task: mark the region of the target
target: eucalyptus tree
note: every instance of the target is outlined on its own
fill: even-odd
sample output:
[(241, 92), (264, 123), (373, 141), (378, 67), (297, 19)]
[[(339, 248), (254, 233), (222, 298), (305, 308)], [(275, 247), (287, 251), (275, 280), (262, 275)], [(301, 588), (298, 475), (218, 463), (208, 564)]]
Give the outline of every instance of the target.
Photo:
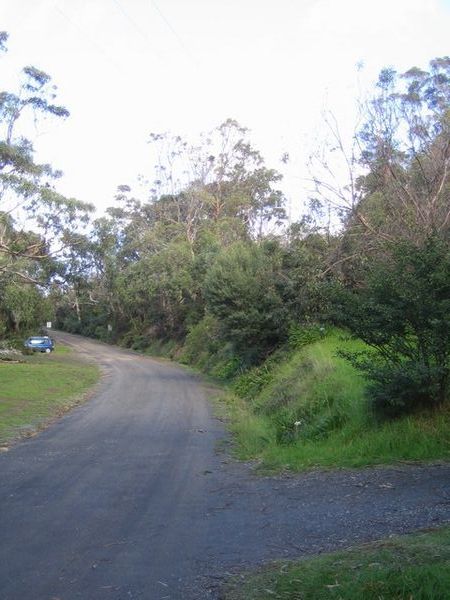
[[(252, 146), (249, 137), (249, 131), (232, 119), (228, 119), (209, 133), (201, 135), (199, 143), (189, 144), (180, 138), (161, 134), (150, 137), (159, 161), (155, 166), (157, 177), (153, 190), (158, 197), (173, 198), (172, 219), (185, 222), (187, 239), (192, 244), (203, 226), (227, 220), (232, 224), (242, 223), (250, 237), (262, 236), (267, 225), (278, 226), (286, 220), (285, 199), (278, 186), (282, 176), (276, 171), (266, 167), (261, 153)], [(162, 153), (161, 145), (166, 149)]]
[(248, 241), (263, 236), (268, 226), (279, 226), (285, 219), (284, 198), (277, 186), (281, 177), (275, 170), (267, 168), (259, 152), (252, 148), (248, 139), (248, 131), (229, 119), (213, 131), (201, 137), (198, 144), (189, 144), (180, 137), (167, 134), (152, 134), (151, 141), (156, 160), (153, 177), (141, 178), (141, 199), (138, 191), (126, 185), (119, 186), (115, 206), (108, 208), (106, 220), (116, 229), (115, 270), (103, 273), (119, 298), (114, 308), (117, 321), (124, 322), (133, 330), (153, 336), (182, 339), (190, 326), (200, 320), (204, 314), (205, 304), (202, 283), (215, 257), (221, 249), (240, 241)]
[(367, 176), (361, 179), (360, 189), (366, 203), (378, 205), (383, 217), (383, 224), (375, 214), (371, 219), (374, 229), (386, 239), (392, 240), (401, 238), (419, 242), (434, 233), (438, 234), (448, 232), (450, 225), (450, 199), (449, 178), (450, 156), (450, 56), (430, 61), (428, 71), (412, 68), (399, 76), (392, 68), (381, 71), (377, 86), (378, 92), (368, 106), (368, 117), (359, 135), (362, 147), (361, 161), (369, 171)]
[(379, 242), (408, 239), (418, 243), (434, 232), (445, 234), (450, 225), (449, 170), (450, 160), (450, 57), (442, 57), (430, 61), (428, 71), (414, 67), (401, 74), (390, 68), (381, 71), (372, 96), (360, 105), (359, 120), (350, 143), (346, 144), (336, 119), (331, 112), (324, 116), (330, 136), (329, 145), (313, 155), (311, 165), (314, 188), (313, 198), (317, 205), (327, 205), (338, 212), (347, 230), (352, 230), (352, 237), (364, 238), (364, 245), (375, 249)]
[[(2, 279), (9, 278), (35, 284), (46, 284), (53, 269), (53, 259), (61, 255), (75, 240), (73, 233), (77, 226), (85, 224), (93, 207), (73, 198), (67, 198), (56, 190), (55, 182), (63, 174), (49, 164), (37, 162), (32, 140), (25, 133), (30, 130), (30, 123), (51, 117), (65, 118), (70, 115), (66, 108), (56, 103), (56, 89), (47, 73), (33, 66), (23, 68), (20, 89), (14, 92), (4, 90), (0, 92), (0, 273)], [(2, 31), (0, 38), (2, 48), (6, 50), (7, 34)]]
[(380, 72), (375, 94), (367, 105), (366, 119), (358, 134), (358, 163), (363, 172), (349, 183), (347, 205), (342, 200), (341, 207), (347, 210), (340, 246), (334, 256), (334, 266), (344, 284), (336, 298), (336, 319), (373, 348), (352, 360), (363, 369), (370, 381), (369, 396), (382, 414), (397, 415), (419, 407), (434, 407), (448, 400), (450, 364), (449, 294), (450, 214), (450, 57), (431, 60), (427, 72), (414, 67), (400, 76), (390, 68)]

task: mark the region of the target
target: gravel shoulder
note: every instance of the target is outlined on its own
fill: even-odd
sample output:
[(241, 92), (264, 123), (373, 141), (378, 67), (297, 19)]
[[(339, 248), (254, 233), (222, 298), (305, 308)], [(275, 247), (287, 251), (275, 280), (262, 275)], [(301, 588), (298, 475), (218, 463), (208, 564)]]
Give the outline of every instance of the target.
[(223, 448), (227, 438), (222, 422), (215, 418), (200, 379), (176, 366), (67, 334), (57, 334), (60, 339), (102, 366), (104, 377), (95, 395), (38, 436), (28, 439), (0, 455), (0, 600), (63, 599), (175, 599), (192, 600), (218, 597), (220, 584), (227, 573), (274, 559), (299, 557), (449, 522), (450, 518), (450, 464), (402, 465), (389, 468), (312, 472), (296, 476), (258, 477), (250, 466), (232, 460)]

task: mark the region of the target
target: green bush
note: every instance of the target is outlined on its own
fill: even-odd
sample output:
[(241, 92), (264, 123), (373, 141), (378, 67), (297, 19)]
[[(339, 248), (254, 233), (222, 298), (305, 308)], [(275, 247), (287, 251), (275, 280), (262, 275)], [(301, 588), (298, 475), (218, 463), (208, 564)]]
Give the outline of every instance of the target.
[(202, 369), (208, 369), (210, 360), (219, 352), (222, 344), (219, 334), (219, 326), (216, 319), (211, 315), (208, 314), (200, 321), (191, 327), (186, 337), (181, 356), (181, 361), (189, 364), (194, 365)]
[(207, 373), (216, 379), (228, 382), (237, 376), (241, 375), (247, 366), (244, 360), (236, 354), (233, 344), (222, 338), (220, 325), (216, 318), (210, 314), (206, 314), (201, 321), (191, 327), (186, 339), (179, 358), (182, 362), (192, 365)]
[(234, 352), (242, 358), (243, 362), (249, 365), (259, 363), (286, 340), (290, 318), (288, 309), (283, 300), (283, 284), (281, 254), (268, 245), (253, 245), (238, 243), (226, 249), (218, 256), (206, 275), (204, 283), (204, 293), (208, 309), (216, 318), (220, 325), (221, 337), (233, 345)]
[(214, 358), (208, 372), (215, 378), (224, 381), (228, 381), (232, 379), (242, 372), (245, 367), (244, 366), (241, 358), (234, 354), (231, 345), (227, 344), (224, 348), (223, 351), (219, 352)]
[(233, 391), (240, 397), (244, 399), (250, 400), (256, 397), (262, 389), (272, 381), (273, 377), (273, 370), (267, 362), (259, 367), (254, 367), (237, 378), (233, 385)]
[(289, 348), (293, 350), (297, 350), (305, 346), (323, 339), (329, 333), (329, 328), (318, 324), (312, 324), (298, 325), (298, 324), (292, 326), (289, 332), (289, 338), (288, 340)]
[(386, 247), (386, 255), (374, 261), (364, 285), (355, 290), (344, 290), (336, 297), (336, 319), (356, 336), (366, 342), (371, 349), (360, 355), (347, 356), (354, 365), (361, 369), (372, 383), (368, 388), (368, 399), (378, 413), (387, 417), (398, 416), (425, 407), (434, 408), (449, 399), (450, 382), (450, 247), (447, 241), (432, 235), (421, 246), (408, 242), (399, 242)]
[(426, 366), (422, 363), (410, 361), (397, 366), (385, 365), (377, 366), (373, 364), (366, 366), (365, 371), (369, 374), (370, 380), (367, 389), (367, 395), (376, 417), (395, 417), (412, 412), (417, 409), (424, 408), (433, 408), (433, 405), (438, 405), (439, 391), (439, 379), (445, 375), (443, 368)]
[(125, 348), (131, 348), (134, 341), (135, 335), (134, 331), (129, 331), (122, 335), (119, 341), (120, 346), (121, 346)]
[(150, 344), (150, 339), (145, 335), (134, 335), (132, 338), (131, 344), (129, 347), (133, 350), (140, 352), (142, 352), (146, 350)]

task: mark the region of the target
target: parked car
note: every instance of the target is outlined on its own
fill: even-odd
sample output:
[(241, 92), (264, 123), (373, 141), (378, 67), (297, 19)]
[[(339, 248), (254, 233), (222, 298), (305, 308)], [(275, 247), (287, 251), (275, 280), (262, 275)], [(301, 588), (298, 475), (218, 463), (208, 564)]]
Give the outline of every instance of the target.
[(33, 351), (36, 351), (50, 353), (54, 348), (54, 341), (48, 336), (32, 336), (27, 339), (24, 344), (25, 347)]

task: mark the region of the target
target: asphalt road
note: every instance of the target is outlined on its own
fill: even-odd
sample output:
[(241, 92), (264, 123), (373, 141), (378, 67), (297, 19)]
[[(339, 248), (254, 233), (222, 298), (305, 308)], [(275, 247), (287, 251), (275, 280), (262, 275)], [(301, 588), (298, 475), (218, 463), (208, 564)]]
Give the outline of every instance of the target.
[(155, 600), (170, 599), (197, 600), (220, 597), (220, 584), (228, 572), (272, 559), (296, 557), (436, 525), (450, 520), (450, 465), (412, 466), (354, 471), (316, 472), (293, 477), (259, 478), (252, 473), (251, 466), (232, 461), (222, 447), (227, 438), (222, 423), (215, 419), (200, 380), (178, 367), (67, 334), (56, 335), (103, 365), (105, 377), (93, 397), (36, 437), (25, 440), (0, 455), (0, 600)]

